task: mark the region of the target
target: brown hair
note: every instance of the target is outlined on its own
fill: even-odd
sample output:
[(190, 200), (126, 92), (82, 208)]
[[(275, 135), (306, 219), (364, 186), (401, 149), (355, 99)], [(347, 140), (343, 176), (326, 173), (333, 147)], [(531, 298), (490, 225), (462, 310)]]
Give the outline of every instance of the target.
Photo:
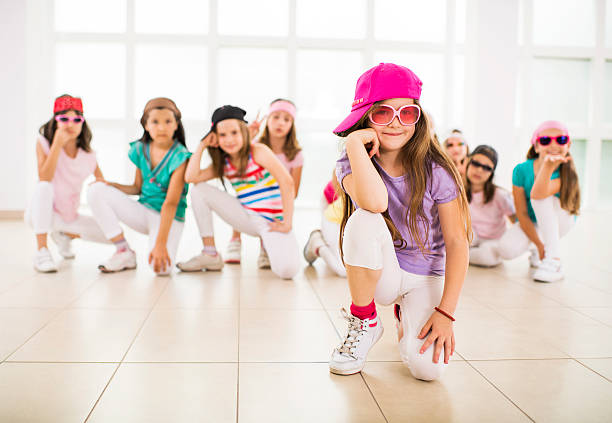
[[(560, 191), (560, 203), (562, 208), (573, 215), (578, 215), (580, 207), (580, 190), (577, 172), (573, 160), (570, 160), (566, 163), (562, 163), (559, 168), (561, 184)], [(527, 159), (535, 159), (539, 157), (539, 153), (536, 152), (534, 144), (532, 145), (527, 154)], [(567, 156), (570, 156), (569, 151)]]
[(164, 97), (160, 97), (149, 100), (145, 106), (143, 113), (140, 120), (141, 125), (144, 131), (140, 139), (144, 144), (148, 143), (153, 139), (145, 127), (149, 114), (152, 110), (159, 109), (167, 109), (173, 112), (173, 114), (177, 123), (177, 128), (173, 135), (173, 140), (178, 140), (179, 143), (186, 147), (186, 141), (185, 133), (181, 118), (182, 116), (180, 111), (174, 102), (170, 99)]
[[(50, 146), (52, 145), (54, 136), (57, 129), (57, 122), (54, 118), (58, 115), (73, 111), (79, 116), (83, 116), (82, 112), (72, 109), (55, 112), (51, 119), (39, 128), (39, 133), (48, 141)], [(80, 148), (86, 152), (91, 152), (91, 145), (92, 133), (85, 119), (82, 124), (82, 128), (80, 133), (77, 138), (77, 148)]]
[[(283, 146), (283, 152), (289, 161), (293, 160), (295, 157), (302, 149), (298, 142), (297, 137), (295, 125), (295, 119), (293, 119), (291, 127), (289, 132), (286, 137), (285, 142)], [(268, 126), (266, 121), (266, 125), (262, 134), (258, 141), (267, 146), (272, 148), (270, 141)], [(273, 104), (278, 101), (286, 101), (292, 104), (294, 103), (289, 100), (280, 98), (273, 101), (269, 104)]]
[(494, 199), (495, 192), (498, 187), (493, 182), (497, 160), (497, 152), (491, 147), (487, 145), (479, 145), (473, 152), (471, 155), (467, 156), (468, 160), (465, 171), (464, 180), (468, 203), (471, 203), (472, 199), (472, 184), (468, 177), (468, 170), (475, 155), (480, 154), (486, 157), (494, 163), (494, 167), (489, 177), (485, 182), (483, 190), (484, 196), (484, 205)]
[[(414, 134), (410, 140), (402, 148), (399, 154), (400, 159), (406, 172), (405, 177), (410, 189), (409, 205), (405, 214), (405, 218), (411, 238), (415, 240), (423, 256), (430, 249), (426, 243), (429, 236), (430, 224), (423, 208), (423, 200), (428, 183), (432, 176), (432, 164), (436, 163), (449, 173), (453, 179), (457, 188), (460, 212), (464, 222), (466, 238), (471, 242), (471, 221), (464, 187), (458, 171), (452, 161), (444, 152), (439, 144), (432, 136), (426, 113), (421, 113), (421, 118), (417, 121)], [(388, 210), (382, 214), (389, 229), (396, 247), (407, 248), (407, 242), (402, 237), (399, 231), (391, 219)], [(354, 210), (354, 206), (348, 195), (343, 191), (344, 208), (341, 225), (340, 248), (342, 253), (342, 238), (347, 221)], [(357, 130), (367, 128), (369, 112), (382, 102), (376, 102), (370, 108), (355, 125), (339, 135), (346, 136)], [(414, 103), (420, 107), (419, 101), (415, 99)], [(422, 228), (425, 234), (420, 233)]]
[[(243, 145), (239, 152), (240, 162), (238, 168), (237, 168), (239, 176), (243, 176), (247, 168), (249, 156), (251, 153), (251, 139), (247, 124), (243, 121), (235, 119), (239, 125), (243, 140)], [(215, 174), (220, 180), (225, 189), (225, 185), (223, 177), (226, 158), (230, 156), (220, 147), (209, 147), (207, 149), (212, 161), (212, 167), (215, 172)], [(214, 133), (218, 135), (217, 130), (217, 126), (215, 124)]]

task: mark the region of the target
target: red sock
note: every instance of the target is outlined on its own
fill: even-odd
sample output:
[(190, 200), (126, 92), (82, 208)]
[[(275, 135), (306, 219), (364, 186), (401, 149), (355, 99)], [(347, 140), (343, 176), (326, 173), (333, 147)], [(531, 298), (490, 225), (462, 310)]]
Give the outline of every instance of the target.
[(375, 304), (373, 299), (370, 304), (366, 306), (358, 306), (353, 303), (351, 304), (350, 309), (352, 315), (362, 320), (365, 319), (372, 319), (376, 318), (377, 314)]

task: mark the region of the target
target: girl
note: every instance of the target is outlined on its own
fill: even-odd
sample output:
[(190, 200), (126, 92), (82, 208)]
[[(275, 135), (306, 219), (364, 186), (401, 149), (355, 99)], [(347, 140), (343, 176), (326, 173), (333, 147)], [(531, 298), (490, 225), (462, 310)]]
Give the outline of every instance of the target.
[[(261, 238), (263, 245), (270, 256), (271, 269), (279, 277), (289, 279), (297, 274), (299, 263), (299, 252), (296, 238), (292, 231), (294, 185), (291, 176), (271, 150), (262, 143), (251, 144), (249, 131), (244, 118), (246, 112), (237, 107), (227, 105), (216, 109), (212, 116), (212, 129), (202, 140), (187, 167), (185, 182), (195, 183), (192, 193), (192, 204), (204, 246), (202, 252), (186, 262), (179, 263), (178, 267), (183, 271), (220, 270), (223, 266), (223, 261), (215, 246), (212, 222), (212, 210), (236, 230)], [(237, 198), (205, 182), (216, 177), (220, 179), (225, 188), (224, 177), (228, 179), (237, 193)], [(213, 163), (205, 169), (200, 169), (201, 155), (206, 147)]]
[[(103, 272), (115, 272), (136, 268), (136, 256), (125, 238), (120, 222), (141, 233), (149, 235), (148, 261), (156, 274), (165, 275), (170, 274), (183, 229), (186, 204), (187, 186), (184, 182), (186, 163), (190, 155), (185, 145), (185, 136), (181, 118), (181, 113), (173, 101), (167, 98), (154, 98), (146, 104), (140, 121), (144, 131), (140, 139), (131, 143), (128, 156), (137, 168), (133, 184), (126, 185), (110, 182), (92, 184), (88, 192), (88, 200), (94, 215), (107, 238), (115, 244), (116, 250), (114, 255), (98, 267)], [(131, 199), (128, 195), (139, 195), (138, 202)]]
[(334, 182), (332, 179), (326, 186), (323, 192), (321, 228), (312, 231), (303, 252), (307, 262), (312, 265), (318, 257), (322, 257), (326, 264), (340, 277), (346, 277), (346, 271), (340, 255), (340, 251), (338, 241), (340, 233), (340, 223), (342, 222), (343, 208), (342, 197), (338, 195)]
[(64, 95), (55, 99), (52, 118), (40, 128), (36, 148), (39, 181), (36, 186), (32, 201), (25, 214), (25, 220), (35, 230), (37, 242), (37, 251), (33, 260), (34, 268), (40, 272), (54, 272), (58, 270), (47, 247), (47, 234), (51, 231), (51, 237), (57, 245), (61, 256), (67, 259), (75, 258), (70, 246), (72, 239), (77, 238), (98, 242), (107, 242), (99, 227), (93, 218), (79, 214), (80, 195), (84, 180), (92, 174), (98, 179), (103, 178), (94, 153), (90, 146), (92, 135), (83, 115), (82, 99)]
[[(344, 212), (341, 226), (342, 252), (352, 299), (351, 314), (342, 311), (349, 325), (346, 337), (334, 351), (329, 364), (331, 372), (346, 375), (362, 371), (368, 352), (384, 332), (373, 301), (386, 305), (399, 303), (397, 310), (400, 355), (414, 376), (423, 380), (438, 379), (454, 350), (453, 318), (468, 265), (468, 240), (471, 231), (467, 201), (459, 173), (449, 158), (432, 138), (427, 117), (422, 113), (419, 101), (422, 83), (418, 77), (407, 68), (389, 63), (382, 63), (363, 74), (358, 80), (351, 114), (333, 131), (346, 138), (346, 151), (337, 162), (336, 177), (344, 192)], [(443, 348), (444, 362), (438, 359)]]
[[(293, 178), (295, 198), (299, 192), (303, 163), (303, 155), (297, 139), (295, 124), (296, 108), (292, 101), (280, 98), (275, 100), (270, 105), (266, 125), (262, 134), (258, 141), (271, 149), (288, 171)], [(241, 260), (241, 243), (239, 231), (234, 232), (228, 245), (225, 262), (239, 264)], [(266, 251), (262, 246), (258, 260), (258, 268), (270, 268), (270, 262)], [(254, 134), (258, 132), (257, 119), (253, 124)]]
[(462, 176), (464, 177), (465, 175), (467, 160), (469, 153), (469, 149), (462, 132), (458, 129), (453, 129), (444, 142), (444, 148), (446, 152), (450, 157)]
[(544, 121), (533, 134), (526, 161), (516, 166), (513, 171), (513, 196), (520, 226), (513, 228), (508, 241), (506, 255), (513, 258), (527, 250), (530, 242), (536, 246), (540, 263), (532, 256), (531, 264), (538, 267), (532, 276), (534, 280), (544, 282), (558, 281), (564, 277), (560, 262), (559, 239), (570, 231), (580, 210), (580, 193), (577, 173), (570, 152), (571, 141), (566, 125), (557, 121)]
[(506, 242), (503, 236), (506, 231), (506, 223), (509, 218), (512, 223), (516, 221), (515, 207), (510, 193), (502, 188), (493, 184), (494, 174), (498, 160), (497, 152), (492, 147), (485, 145), (479, 145), (468, 158), (466, 172), (466, 194), (469, 203), (474, 237), (470, 251), (470, 264), (485, 266), (495, 266), (502, 262), (497, 248), (500, 242)]

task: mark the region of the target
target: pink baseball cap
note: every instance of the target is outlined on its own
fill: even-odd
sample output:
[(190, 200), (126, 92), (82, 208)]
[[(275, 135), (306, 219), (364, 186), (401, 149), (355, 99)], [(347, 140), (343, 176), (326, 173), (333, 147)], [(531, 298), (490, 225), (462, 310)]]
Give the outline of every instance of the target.
[(549, 129), (558, 129), (562, 131), (563, 135), (567, 135), (569, 138), (569, 133), (567, 127), (562, 122), (551, 120), (542, 123), (537, 127), (532, 136), (531, 140), (531, 144), (534, 145), (536, 144), (539, 134), (543, 131)]
[(395, 98), (408, 98), (419, 99), (421, 94), (422, 81), (418, 78), (416, 74), (406, 67), (390, 63), (380, 63), (380, 64), (368, 70), (360, 76), (357, 82), (355, 92), (355, 97), (351, 108), (351, 112), (333, 132), (337, 134), (344, 132), (356, 124), (374, 102)]

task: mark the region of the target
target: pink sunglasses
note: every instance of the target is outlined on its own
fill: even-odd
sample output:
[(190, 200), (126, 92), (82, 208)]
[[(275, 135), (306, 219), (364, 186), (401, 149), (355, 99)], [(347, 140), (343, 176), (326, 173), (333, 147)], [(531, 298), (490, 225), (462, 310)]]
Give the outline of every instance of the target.
[(57, 115), (56, 117), (55, 115), (55, 120), (60, 123), (67, 123), (71, 121), (76, 124), (82, 123), (85, 119), (81, 116), (73, 116), (73, 117), (66, 115)]
[(383, 126), (390, 124), (394, 119), (397, 116), (401, 124), (405, 126), (411, 126), (416, 124), (420, 117), (420, 108), (416, 105), (411, 104), (402, 106), (398, 110), (389, 105), (384, 104), (378, 106), (371, 111), (369, 117), (370, 120), (373, 124)]

